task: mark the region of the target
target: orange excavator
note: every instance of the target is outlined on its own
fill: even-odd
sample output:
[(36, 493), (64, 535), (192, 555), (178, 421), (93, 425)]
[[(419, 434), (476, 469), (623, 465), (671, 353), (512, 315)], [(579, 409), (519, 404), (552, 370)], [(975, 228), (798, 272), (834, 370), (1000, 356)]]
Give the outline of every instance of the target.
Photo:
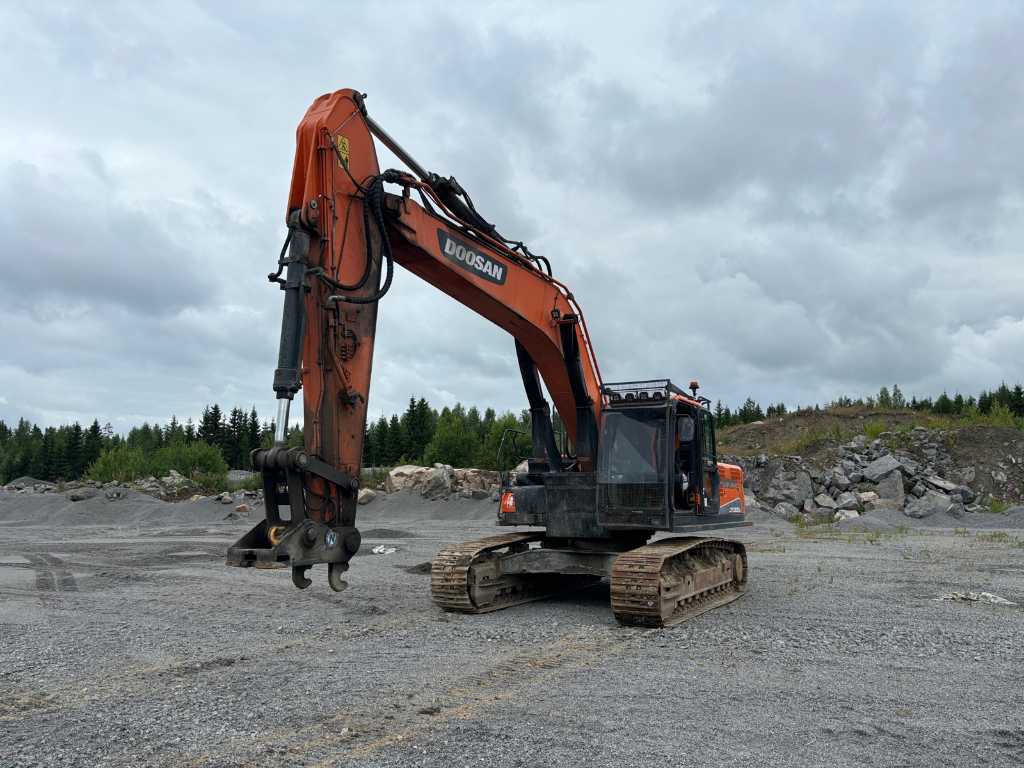
[[(396, 263), (511, 334), (531, 415), (531, 453), (526, 470), (503, 484), (497, 511), (497, 525), (530, 528), (445, 547), (431, 563), (431, 597), (442, 609), (467, 613), (492, 611), (610, 578), (612, 612), (624, 624), (666, 627), (733, 600), (746, 590), (747, 560), (743, 544), (704, 535), (711, 530), (747, 526), (741, 468), (717, 462), (714, 418), (695, 381), (686, 392), (666, 379), (603, 383), (582, 311), (569, 288), (553, 276), (550, 261), (503, 235), (480, 214), (459, 182), (427, 171), (367, 114), (364, 95), (348, 88), (317, 98), (300, 123), (286, 219), (289, 233), (271, 280), (285, 292), (279, 354), (273, 385), (278, 401), (274, 446), (253, 452), (253, 465), (263, 478), (266, 517), (227, 551), (227, 564), (245, 567), (290, 567), (295, 586), (306, 589), (311, 565), (327, 564), (329, 586), (338, 592), (360, 541), (356, 513), (378, 307), (392, 284)], [(291, 400), (301, 387), (304, 393), (304, 446), (290, 449), (284, 440)], [(405, 163), (407, 170), (379, 170), (374, 138)], [(542, 381), (570, 439), (566, 451), (558, 447)], [(678, 535), (655, 539), (660, 531)]]

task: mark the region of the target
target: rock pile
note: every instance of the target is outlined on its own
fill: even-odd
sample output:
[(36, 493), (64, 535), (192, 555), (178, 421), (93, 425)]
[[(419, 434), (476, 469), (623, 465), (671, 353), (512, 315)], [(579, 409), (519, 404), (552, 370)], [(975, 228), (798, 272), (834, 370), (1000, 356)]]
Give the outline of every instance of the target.
[(389, 472), (380, 490), (390, 493), (401, 491), (418, 491), (424, 498), (435, 499), (446, 499), (453, 496), (470, 499), (496, 499), (500, 482), (499, 473), (495, 471), (467, 468), (453, 468), (452, 466), (437, 463), (430, 467), (423, 467), (412, 465), (404, 465), (396, 467)]
[(944, 444), (945, 433), (917, 426), (897, 444), (895, 433), (883, 433), (872, 441), (862, 434), (840, 446), (831, 466), (823, 469), (796, 456), (778, 457), (760, 456), (754, 459), (738, 459), (747, 474), (747, 482), (757, 499), (770, 506), (776, 516), (813, 523), (848, 520), (872, 511), (884, 509), (899, 510), (909, 517), (919, 519), (942, 513), (956, 517), (985, 510), (970, 484), (976, 477), (975, 467), (956, 467)]
[(128, 491), (134, 491), (167, 501), (195, 501), (208, 500), (225, 504), (239, 503), (258, 504), (262, 503), (263, 490), (226, 492), (207, 497), (200, 493), (201, 489), (191, 480), (173, 469), (166, 475), (159, 478), (152, 476), (124, 483), (114, 481), (105, 483), (91, 480), (80, 480), (57, 484), (28, 477), (17, 478), (0, 489), (9, 492), (26, 494), (63, 493), (69, 501), (77, 502), (103, 495), (108, 501), (116, 501), (126, 497)]

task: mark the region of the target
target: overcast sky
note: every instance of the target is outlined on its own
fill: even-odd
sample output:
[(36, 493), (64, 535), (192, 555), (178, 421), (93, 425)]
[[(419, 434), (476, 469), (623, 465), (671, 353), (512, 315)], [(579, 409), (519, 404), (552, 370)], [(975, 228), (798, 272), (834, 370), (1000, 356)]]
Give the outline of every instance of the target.
[[(605, 380), (663, 376), (700, 379), (707, 395), (734, 405), (747, 396), (794, 405), (871, 392), (896, 382), (909, 394), (968, 391), (1024, 378), (1024, 3), (1012, 3), (508, 3), (187, 3), (0, 3), (0, 259), (0, 418), (55, 423), (98, 417), (120, 429), (140, 421), (196, 416), (207, 402), (251, 406), (270, 417), (281, 294), (266, 282), (282, 240), (295, 127), (313, 98), (344, 86), (364, 90), (372, 114), (429, 169), (459, 178), (485, 216), (548, 257), (584, 307)], [(516, 409), (526, 406), (510, 337), (401, 270), (381, 308), (370, 412), (399, 411), (412, 393), (440, 405), (462, 402)]]

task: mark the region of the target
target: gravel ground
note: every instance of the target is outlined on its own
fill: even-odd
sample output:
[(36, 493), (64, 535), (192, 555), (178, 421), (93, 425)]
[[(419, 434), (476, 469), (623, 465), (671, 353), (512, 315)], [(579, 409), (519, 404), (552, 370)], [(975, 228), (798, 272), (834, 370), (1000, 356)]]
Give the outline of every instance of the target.
[[(323, 572), (304, 593), (292, 588), (287, 572), (224, 568), (223, 551), (249, 524), (219, 522), (223, 508), (166, 526), (148, 509), (141, 524), (124, 506), (127, 525), (52, 525), (25, 524), (24, 498), (0, 497), (0, 766), (239, 766), (243, 765), (502, 766), (1007, 766), (1024, 764), (1024, 542), (1019, 531), (806, 532), (768, 520), (740, 536), (750, 547), (751, 587), (742, 599), (674, 629), (644, 630), (617, 627), (609, 610), (607, 584), (569, 596), (475, 617), (444, 614), (430, 604), (424, 566), (441, 544), (493, 533), (490, 504), (383, 500), (361, 510), (365, 554), (377, 542), (399, 547), (393, 555), (358, 555), (345, 593), (330, 593)], [(990, 591), (1023, 605), (1003, 606), (935, 601), (939, 594), (956, 590)]]

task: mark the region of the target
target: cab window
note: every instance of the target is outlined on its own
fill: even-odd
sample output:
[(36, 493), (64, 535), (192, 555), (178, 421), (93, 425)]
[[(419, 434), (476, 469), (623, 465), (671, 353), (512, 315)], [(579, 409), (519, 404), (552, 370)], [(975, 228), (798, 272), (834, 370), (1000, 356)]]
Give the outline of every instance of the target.
[(714, 461), (716, 457), (715, 443), (714, 422), (710, 413), (706, 411), (701, 411), (702, 425), (702, 453), (706, 461)]

